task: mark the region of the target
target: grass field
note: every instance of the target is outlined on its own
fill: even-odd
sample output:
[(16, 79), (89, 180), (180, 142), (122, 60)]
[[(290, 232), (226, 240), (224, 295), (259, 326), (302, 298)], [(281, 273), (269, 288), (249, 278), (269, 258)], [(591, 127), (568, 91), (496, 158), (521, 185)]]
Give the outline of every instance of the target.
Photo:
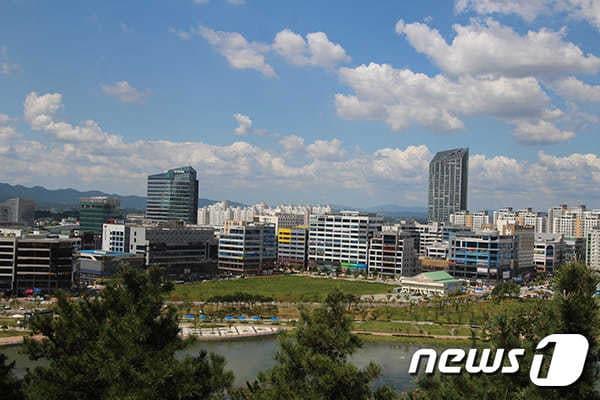
[(299, 302), (297, 301), (314, 302), (323, 301), (328, 293), (337, 288), (347, 293), (358, 295), (384, 293), (390, 292), (393, 287), (385, 284), (322, 278), (313, 278), (304, 276), (284, 275), (256, 277), (241, 279), (210, 281), (190, 284), (176, 285), (175, 289), (171, 296), (171, 300), (196, 301), (204, 301), (213, 296), (219, 296), (241, 292), (272, 297), (278, 301)]
[(375, 332), (398, 333), (418, 335), (432, 335), (455, 336), (471, 336), (471, 329), (466, 326), (450, 326), (434, 324), (428, 325), (420, 325), (408, 323), (404, 323), (385, 321), (368, 321), (364, 322), (354, 322), (354, 329)]

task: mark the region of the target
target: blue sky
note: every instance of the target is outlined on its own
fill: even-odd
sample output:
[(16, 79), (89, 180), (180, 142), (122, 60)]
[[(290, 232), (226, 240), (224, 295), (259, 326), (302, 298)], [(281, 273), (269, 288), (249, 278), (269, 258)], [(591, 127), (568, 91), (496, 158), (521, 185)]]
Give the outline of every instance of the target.
[(598, 1), (562, 0), (477, 0), (404, 2), (394, 1), (240, 1), (216, 0), (61, 2), (10, 0), (0, 3), (0, 176), (2, 182), (102, 190), (127, 194), (144, 194), (146, 174), (189, 163), (198, 170), (202, 197), (271, 202), (327, 202), (357, 206), (388, 204), (415, 206), (425, 204), (427, 163), (435, 152), (451, 147), (471, 148), (470, 208), (519, 207), (546, 207), (559, 202), (581, 202), (600, 207), (600, 140), (600, 5)]

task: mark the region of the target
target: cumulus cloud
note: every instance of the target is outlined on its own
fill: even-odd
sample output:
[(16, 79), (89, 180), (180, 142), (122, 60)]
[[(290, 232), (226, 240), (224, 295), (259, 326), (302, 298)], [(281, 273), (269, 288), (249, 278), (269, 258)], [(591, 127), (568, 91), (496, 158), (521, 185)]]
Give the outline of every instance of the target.
[(338, 160), (344, 157), (346, 153), (342, 147), (342, 143), (339, 139), (335, 138), (329, 141), (325, 140), (317, 140), (311, 144), (307, 146), (307, 151), (311, 157), (317, 160)]
[(547, 144), (563, 142), (571, 139), (575, 137), (575, 133), (571, 131), (566, 131), (560, 129), (550, 122), (542, 120), (539, 120), (534, 122), (528, 121), (521, 121), (517, 122), (514, 134), (515, 138), (520, 142), (526, 144)]
[(326, 33), (322, 32), (307, 33), (305, 37), (288, 29), (283, 30), (277, 33), (272, 43), (266, 43), (249, 41), (240, 32), (232, 32), (216, 31), (207, 27), (201, 26), (188, 30), (181, 30), (169, 27), (169, 31), (182, 40), (189, 40), (196, 35), (202, 37), (227, 59), (228, 63), (235, 69), (254, 69), (269, 77), (276, 77), (275, 69), (267, 62), (267, 55), (273, 52), (277, 53), (288, 63), (298, 66), (312, 66), (332, 69), (340, 64), (349, 62), (351, 59), (341, 45), (330, 41)]
[(552, 13), (565, 13), (572, 18), (586, 21), (593, 26), (600, 30), (600, 0), (529, 0), (525, 1), (517, 0), (456, 0), (455, 5), (456, 13), (473, 12), (480, 15), (497, 14), (512, 14), (517, 15), (529, 22), (541, 15)]
[(147, 97), (148, 93), (147, 91), (142, 91), (136, 88), (126, 81), (119, 81), (112, 84), (106, 84), (101, 87), (103, 92), (107, 95), (114, 97), (123, 102), (130, 103), (138, 103), (144, 100), (145, 97)]
[(556, 81), (552, 84), (553, 90), (561, 96), (570, 100), (583, 103), (590, 102), (600, 102), (600, 85), (591, 85), (581, 81), (574, 77), (570, 76)]
[(235, 128), (234, 133), (237, 135), (245, 135), (249, 133), (252, 127), (252, 121), (250, 117), (246, 115), (240, 113), (236, 113), (232, 116), (236, 121), (238, 123), (238, 127)]
[(190, 38), (192, 33), (198, 34), (202, 37), (222, 55), (226, 58), (230, 66), (236, 69), (253, 69), (258, 71), (268, 77), (275, 77), (276, 74), (272, 66), (267, 63), (265, 57), (265, 53), (269, 51), (269, 45), (262, 43), (249, 41), (241, 34), (237, 32), (232, 32), (216, 31), (207, 27), (201, 26), (196, 29), (193, 29), (191, 33), (182, 33), (178, 31), (174, 31), (180, 38)]
[(292, 153), (297, 152), (304, 149), (304, 139), (294, 134), (285, 136), (279, 140), (280, 145), (283, 147), (286, 153)]
[(325, 33), (321, 32), (308, 33), (305, 38), (289, 29), (285, 29), (276, 34), (273, 44), (273, 49), (287, 61), (292, 64), (302, 66), (318, 66), (328, 68), (332, 68), (338, 64), (349, 62), (350, 58), (346, 53), (343, 47), (339, 44), (334, 43), (330, 41)]
[(520, 35), (511, 28), (491, 19), (482, 23), (474, 20), (467, 25), (454, 25), (455, 36), (449, 45), (438, 31), (422, 23), (406, 23), (400, 19), (396, 25), (397, 34), (405, 35), (410, 44), (419, 52), (426, 55), (445, 72), (454, 75), (495, 75), (515, 77), (538, 76), (550, 76), (568, 73), (597, 73), (600, 69), (600, 58), (590, 54), (586, 54), (576, 45), (565, 40), (565, 30), (553, 31), (543, 28), (538, 31), (529, 31), (524, 35)]
[[(367, 196), (383, 200), (392, 196), (397, 203), (426, 204), (428, 164), (434, 153), (425, 145), (377, 149), (371, 152), (347, 151), (339, 139), (317, 140), (305, 147), (302, 138), (291, 135), (280, 139), (284, 149), (305, 148), (296, 157), (241, 141), (223, 145), (213, 145), (198, 141), (143, 140), (129, 141), (119, 135), (107, 133), (94, 121), (78, 125), (60, 120), (57, 114), (63, 105), (60, 93), (40, 94), (33, 92), (27, 96), (24, 107), (25, 119), (34, 130), (49, 134), (43, 142), (22, 136), (13, 137), (10, 142), (0, 140), (0, 180), (17, 183), (94, 188), (127, 193), (143, 193), (146, 175), (180, 165), (191, 165), (198, 170), (202, 187), (215, 188), (231, 195), (238, 191), (274, 190), (279, 192), (304, 190), (309, 194), (322, 193), (332, 200), (340, 191), (366, 202)], [(540, 152), (537, 159), (526, 161), (503, 155), (488, 156), (472, 153), (470, 163), (470, 183), (471, 203), (491, 206), (548, 204), (581, 199), (600, 199), (600, 160), (597, 154), (576, 154), (557, 156)], [(2, 115), (0, 126), (9, 126), (11, 119)], [(95, 141), (90, 132), (102, 139)], [(85, 145), (81, 145), (81, 137), (86, 137)], [(88, 125), (95, 128), (89, 132)]]
[(121, 138), (116, 135), (104, 132), (101, 128), (95, 121), (89, 120), (83, 121), (81, 125), (73, 125), (55, 119), (55, 114), (62, 106), (62, 95), (58, 93), (52, 93), (39, 95), (35, 92), (31, 92), (27, 96), (24, 103), (24, 115), (25, 119), (31, 126), (33, 130), (45, 132), (53, 136), (59, 140), (77, 142), (98, 142), (116, 145), (121, 144)]
[[(393, 130), (403, 130), (413, 124), (420, 124), (439, 131), (450, 131), (461, 129), (464, 124), (462, 118), (470, 116), (493, 116), (515, 125), (526, 126), (523, 121), (541, 123), (548, 128), (553, 125), (551, 120), (561, 115), (561, 111), (552, 107), (550, 99), (534, 77), (516, 78), (499, 77), (475, 78), (468, 76), (450, 79), (442, 75), (430, 76), (405, 69), (396, 69), (389, 65), (372, 63), (354, 68), (340, 68), (340, 78), (353, 90), (352, 94), (336, 94), (335, 99), (336, 109), (339, 115), (348, 119), (365, 119), (385, 121)], [(540, 132), (521, 128), (519, 138), (525, 143), (552, 143), (558, 140), (559, 136), (553, 129), (546, 132), (552, 137), (546, 141), (542, 140)], [(523, 140), (528, 131), (536, 134), (536, 140)], [(564, 133), (562, 141), (572, 137)]]

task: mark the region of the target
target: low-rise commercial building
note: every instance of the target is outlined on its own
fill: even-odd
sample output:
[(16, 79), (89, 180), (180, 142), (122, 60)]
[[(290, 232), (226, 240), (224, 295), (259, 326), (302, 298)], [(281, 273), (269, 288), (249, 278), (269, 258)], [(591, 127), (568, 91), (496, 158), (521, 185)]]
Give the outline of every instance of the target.
[(8, 291), (23, 293), (29, 290), (38, 290), (44, 292), (49, 292), (61, 289), (70, 289), (73, 283), (77, 241), (72, 239), (40, 236), (28, 236), (2, 235), (0, 239), (0, 291)]
[(144, 225), (109, 223), (103, 225), (102, 251), (113, 253), (125, 253), (143, 255), (145, 266), (159, 265), (166, 268), (168, 275), (174, 278), (187, 279), (191, 280), (216, 274), (217, 254), (217, 242), (212, 228), (205, 228), (194, 226), (186, 226), (178, 222), (170, 222)]
[(88, 285), (101, 278), (109, 277), (118, 272), (119, 268), (125, 265), (136, 267), (143, 267), (145, 263), (145, 259), (142, 255), (138, 255), (121, 252), (117, 253), (100, 250), (82, 250), (79, 254), (77, 261), (77, 269), (79, 277), (79, 282), (81, 286)]
[(218, 261), (218, 269), (219, 273), (240, 275), (244, 274), (258, 274), (273, 269), (277, 255), (276, 246), (275, 229), (273, 224), (249, 223), (227, 225), (224, 231), (219, 238)]
[(442, 296), (457, 293), (461, 291), (464, 285), (463, 281), (456, 279), (446, 272), (442, 271), (436, 272), (425, 272), (412, 277), (402, 277), (400, 287), (395, 289), (396, 292), (423, 295), (438, 295)]
[(413, 276), (418, 272), (417, 265), (417, 256), (415, 246), (415, 238), (411, 233), (399, 231), (390, 231), (377, 232), (370, 240), (370, 244), (368, 262), (368, 270), (369, 274), (390, 277)]
[(565, 245), (562, 234), (538, 233), (535, 238), (534, 251), (534, 262), (536, 271), (542, 273), (554, 273), (555, 269), (559, 267), (563, 262), (563, 254)]
[(383, 219), (377, 215), (352, 211), (341, 211), (343, 212), (318, 215), (311, 215), (310, 219), (308, 251), (309, 267), (321, 266), (346, 269), (352, 271), (367, 272), (368, 252), (369, 241), (375, 233), (381, 231)]
[(515, 241), (513, 236), (500, 235), (496, 230), (482, 230), (474, 232), (457, 234), (449, 239), (449, 258), (450, 264), (449, 271), (453, 276), (462, 278), (491, 280), (508, 279), (512, 277), (514, 272)]
[(294, 227), (287, 227), (279, 228), (277, 236), (277, 261), (278, 265), (285, 267), (304, 270), (307, 264), (308, 248), (308, 228), (305, 226), (298, 226)]
[(0, 236), (0, 292), (12, 291), (14, 284), (14, 271), (16, 259), (17, 237), (14, 235)]

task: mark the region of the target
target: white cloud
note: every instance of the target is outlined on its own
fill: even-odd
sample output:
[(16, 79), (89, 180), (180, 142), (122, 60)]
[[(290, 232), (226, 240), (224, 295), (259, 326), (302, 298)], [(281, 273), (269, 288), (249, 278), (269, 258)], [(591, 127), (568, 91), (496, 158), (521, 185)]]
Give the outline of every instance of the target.
[(304, 149), (304, 139), (301, 137), (291, 134), (293, 135), (288, 135), (281, 138), (279, 142), (284, 149), (286, 153), (292, 153), (297, 152)]
[[(333, 201), (341, 192), (357, 201), (388, 202), (425, 205), (426, 201), (428, 164), (434, 152), (424, 145), (401, 148), (383, 148), (368, 152), (346, 150), (339, 139), (317, 140), (305, 147), (302, 138), (290, 135), (280, 140), (286, 151), (295, 148), (306, 151), (282, 155), (280, 149), (270, 150), (242, 141), (224, 145), (212, 145), (198, 141), (178, 142), (167, 140), (144, 140), (128, 141), (121, 136), (104, 132), (96, 121), (75, 125), (58, 119), (57, 112), (62, 106), (62, 97), (59, 93), (43, 94), (30, 93), (25, 102), (24, 111), (26, 120), (34, 130), (49, 134), (43, 142), (14, 136), (9, 144), (0, 140), (0, 181), (51, 186), (70, 186), (128, 193), (143, 193), (147, 174), (181, 165), (191, 165), (198, 170), (202, 187), (218, 190), (231, 199), (250, 193), (300, 193), (315, 197), (319, 193)], [(488, 156), (472, 153), (470, 163), (470, 203), (488, 207), (510, 205), (535, 206), (580, 200), (600, 199), (600, 158), (595, 154), (576, 154), (556, 156), (540, 152), (537, 159), (526, 161), (503, 155)], [(11, 119), (3, 115), (1, 126), (8, 126)], [(85, 146), (80, 142), (85, 137)]]
[(349, 62), (350, 58), (341, 45), (331, 42), (325, 33), (321, 32), (316, 32), (307, 34), (305, 39), (300, 35), (288, 29), (279, 32), (275, 37), (273, 44), (273, 49), (287, 61), (292, 64), (302, 66), (319, 66), (327, 68), (332, 68), (338, 64)]
[(575, 137), (575, 133), (571, 131), (566, 131), (560, 129), (550, 122), (542, 120), (532, 122), (530, 121), (521, 121), (517, 122), (514, 134), (515, 138), (520, 142), (526, 144), (549, 144), (563, 142), (571, 139)]
[[(257, 42), (249, 42), (244, 36), (237, 32), (232, 32), (216, 31), (207, 27), (202, 26), (191, 31), (201, 36), (222, 55), (226, 58), (231, 67), (238, 69), (253, 69), (258, 71), (268, 77), (275, 77), (276, 74), (272, 66), (266, 62), (265, 55), (269, 50), (269, 46), (265, 44)], [(178, 36), (184, 38), (190, 35), (189, 33), (182, 36), (181, 32), (174, 31)]]
[(409, 146), (405, 149), (391, 148), (386, 148), (375, 151), (372, 163), (372, 170), (376, 176), (394, 181), (401, 181), (405, 183), (412, 182), (419, 184), (423, 183), (426, 179), (426, 171), (428, 171), (428, 165), (433, 155), (425, 145)]
[(563, 97), (573, 101), (584, 103), (591, 102), (600, 102), (600, 85), (591, 85), (581, 81), (574, 77), (570, 76), (556, 81), (552, 85), (552, 87), (556, 93)]
[(329, 141), (325, 140), (317, 140), (311, 144), (307, 146), (307, 151), (311, 157), (317, 160), (338, 160), (344, 157), (346, 153), (342, 147), (342, 143), (339, 139), (335, 138)]
[(514, 14), (518, 15), (527, 21), (532, 21), (539, 15), (545, 11), (547, 6), (550, 1), (546, 0), (529, 0), (525, 1), (507, 0), (457, 0), (455, 3), (455, 12), (460, 13), (471, 11), (481, 15), (494, 14)]
[(73, 125), (60, 121), (55, 120), (55, 114), (62, 106), (62, 95), (58, 93), (39, 95), (35, 92), (31, 92), (27, 96), (24, 103), (24, 113), (25, 119), (31, 126), (33, 130), (46, 132), (61, 141), (82, 142), (95, 142), (116, 145), (121, 144), (121, 138), (115, 135), (104, 132), (101, 128), (95, 121), (89, 120), (83, 121), (82, 125)]
[(0, 152), (7, 151), (9, 150), (8, 144), (10, 140), (15, 138), (18, 136), (15, 129), (11, 126), (9, 124), (12, 120), (8, 115), (0, 113)]
[(480, 15), (495, 14), (515, 14), (530, 22), (541, 15), (553, 13), (565, 13), (572, 18), (586, 21), (593, 26), (600, 30), (600, 0), (529, 0), (525, 1), (519, 0), (457, 0), (455, 3), (455, 10), (459, 13), (470, 11)]
[(234, 133), (237, 135), (245, 135), (249, 133), (251, 131), (252, 127), (252, 121), (250, 117), (246, 115), (239, 113), (235, 113), (233, 116), (237, 123), (238, 123), (238, 127), (235, 128)]
[(112, 84), (108, 84), (102, 85), (102, 89), (103, 93), (116, 98), (123, 102), (130, 103), (138, 103), (142, 101), (150, 94), (146, 91), (142, 91), (134, 87), (126, 81), (119, 81)]
[[(353, 94), (336, 94), (335, 101), (338, 114), (346, 119), (367, 119), (384, 121), (394, 130), (402, 130), (413, 124), (420, 124), (433, 129), (444, 131), (452, 131), (463, 127), (462, 118), (469, 116), (493, 116), (513, 124), (521, 124), (518, 138), (524, 142), (543, 142), (540, 131), (534, 132), (524, 121), (535, 121), (549, 129), (550, 121), (561, 115), (561, 111), (552, 107), (550, 99), (543, 90), (535, 78), (476, 78), (465, 76), (452, 80), (441, 75), (432, 77), (405, 69), (395, 69), (389, 65), (372, 63), (354, 68), (340, 68), (340, 78), (353, 90)], [(548, 129), (547, 134), (552, 136), (547, 142), (556, 142), (560, 136), (554, 131)], [(535, 133), (536, 140), (525, 140), (526, 132)], [(562, 139), (567, 140), (571, 136), (564, 134)]]
[(521, 36), (511, 28), (503, 25), (489, 18), (483, 23), (473, 21), (468, 25), (454, 25), (455, 36), (449, 45), (438, 31), (422, 23), (405, 24), (401, 19), (396, 25), (397, 34), (404, 34), (409, 42), (417, 51), (426, 55), (437, 65), (446, 72), (453, 75), (493, 75), (517, 77), (554, 75), (569, 73), (597, 73), (600, 69), (600, 58), (590, 54), (586, 54), (576, 45), (564, 40), (566, 30), (554, 31), (543, 28), (538, 31), (530, 31)]

